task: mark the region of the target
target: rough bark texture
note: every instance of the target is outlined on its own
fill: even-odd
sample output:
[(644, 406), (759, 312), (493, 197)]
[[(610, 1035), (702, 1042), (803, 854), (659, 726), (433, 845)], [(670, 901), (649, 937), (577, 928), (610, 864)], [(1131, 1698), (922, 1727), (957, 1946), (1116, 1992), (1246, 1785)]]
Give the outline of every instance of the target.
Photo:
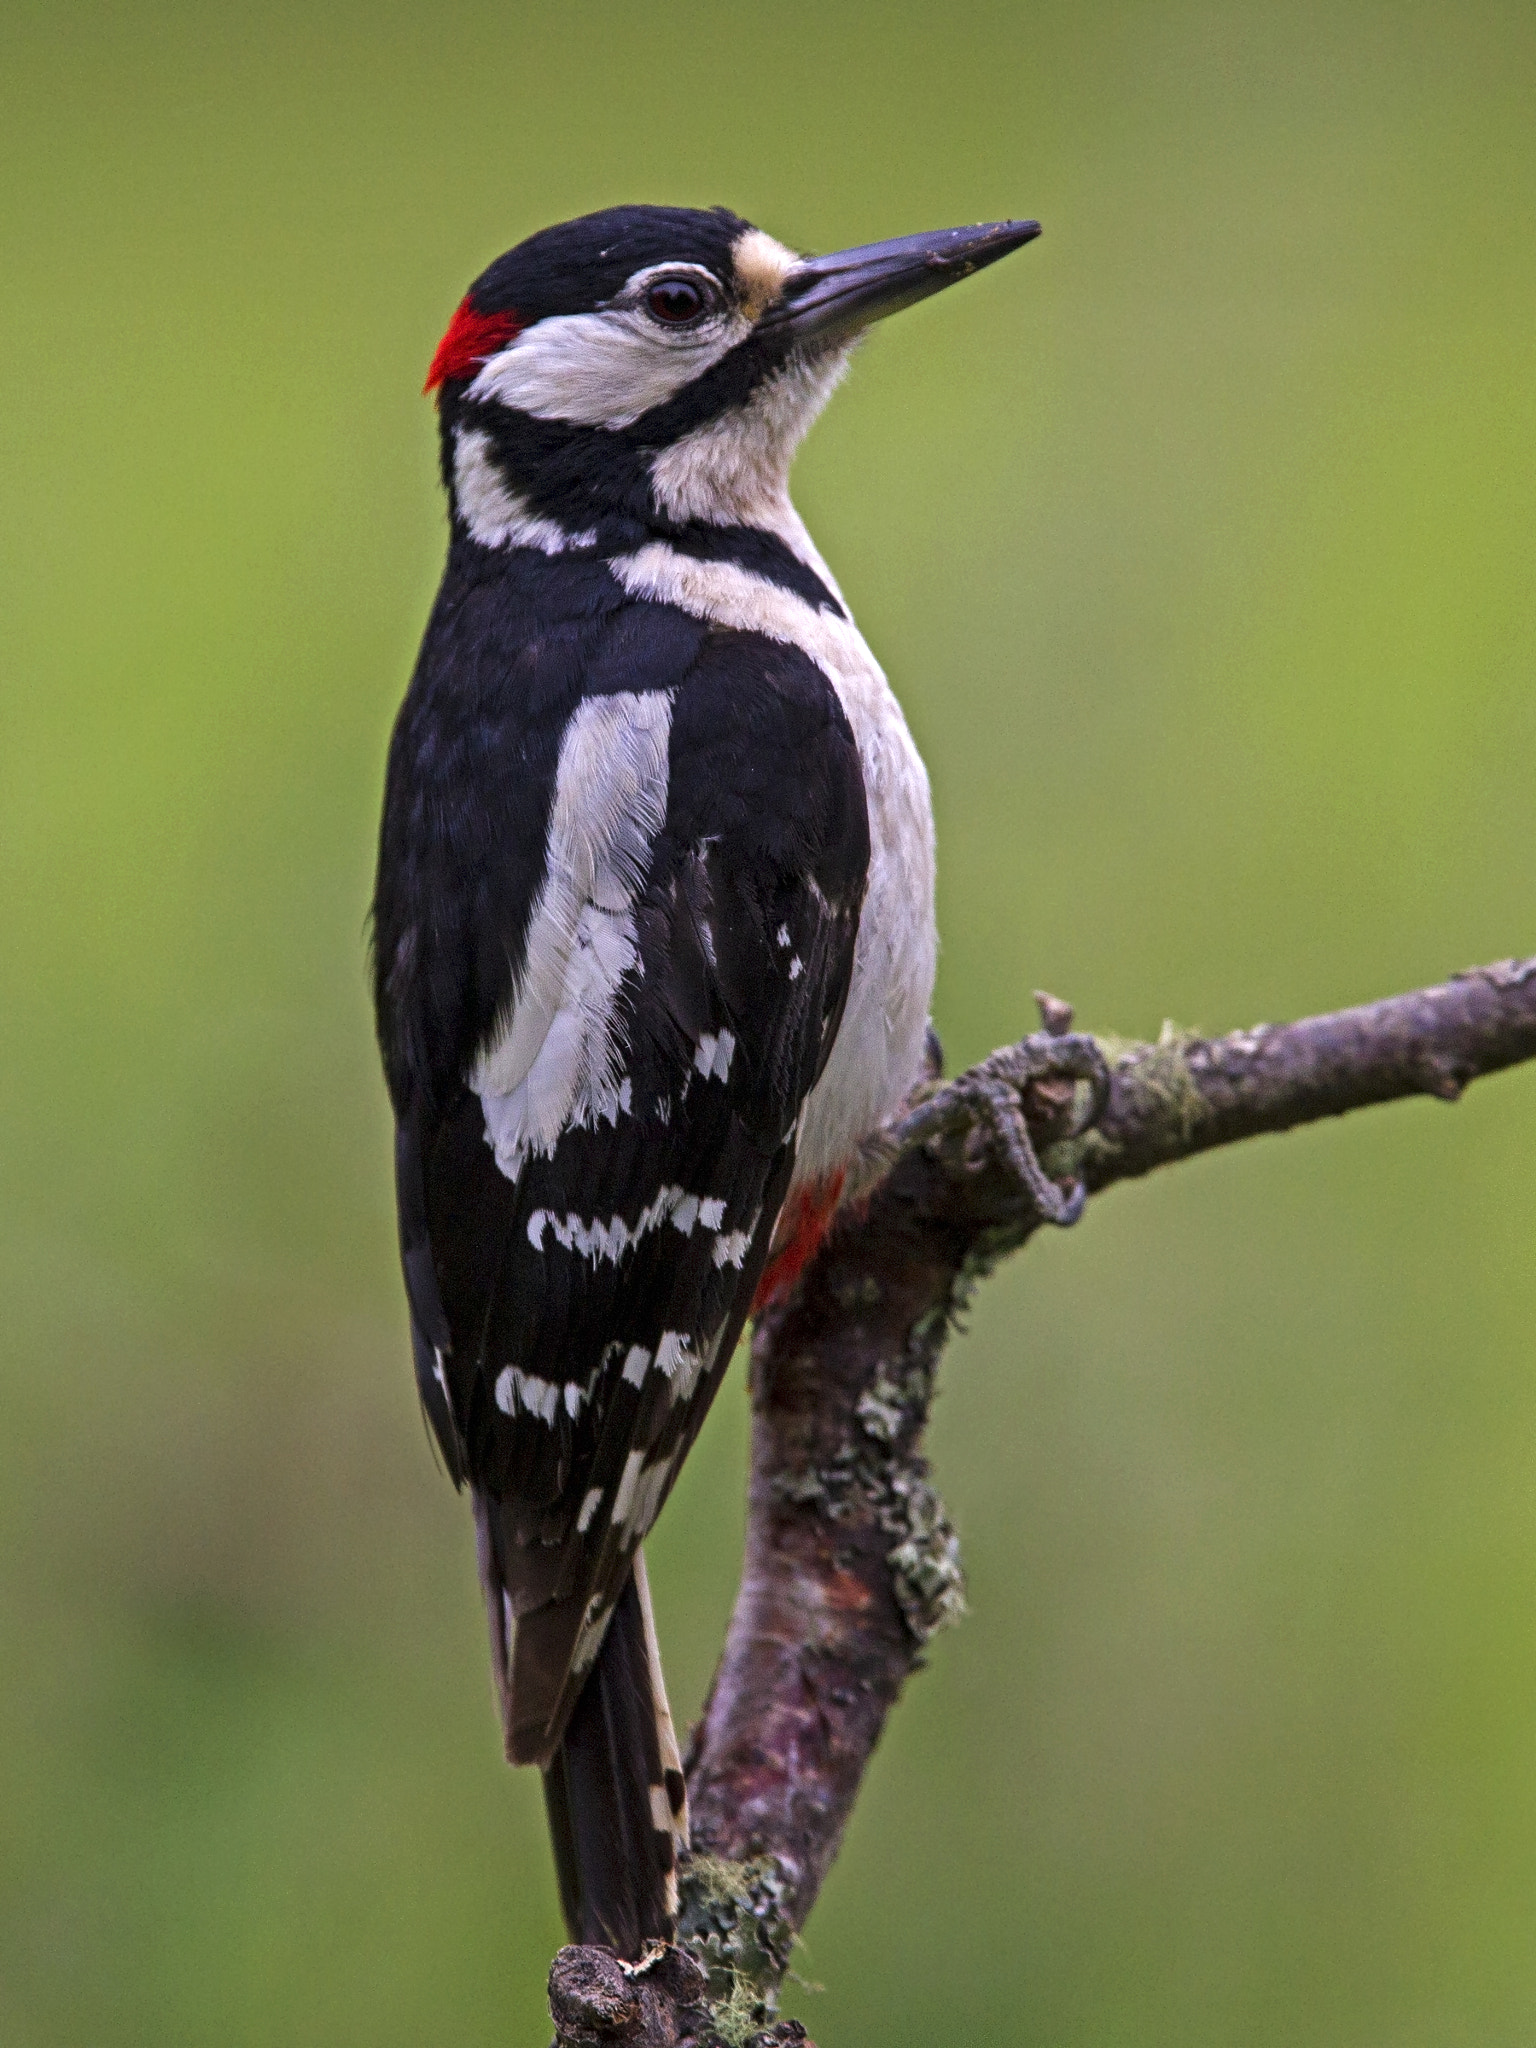
[[(1071, 1221), (1085, 1195), (1219, 1145), (1416, 1093), (1453, 1101), (1470, 1080), (1536, 1056), (1536, 958), (1478, 968), (1433, 988), (1324, 1016), (1207, 1039), (1166, 1027), (1156, 1044), (1073, 1036), (1068, 1005), (1040, 998), (1045, 1029), (953, 1081), (920, 1091), (794, 1293), (759, 1320), (752, 1343), (752, 1465), (745, 1569), (721, 1662), (688, 1761), (695, 1858), (685, 1871), (682, 1945), (637, 1974), (600, 1950), (563, 1949), (551, 1976), (559, 2042), (626, 2041), (640, 2048), (801, 2041), (797, 2023), (772, 2024), (774, 1998), (795, 1938), (831, 1865), (883, 1722), (931, 1635), (964, 1612), (959, 1549), (921, 1454), (937, 1364), (957, 1313), (976, 1281), (1045, 1221)], [(600, 1998), (570, 1991), (582, 1983), (608, 1986)]]

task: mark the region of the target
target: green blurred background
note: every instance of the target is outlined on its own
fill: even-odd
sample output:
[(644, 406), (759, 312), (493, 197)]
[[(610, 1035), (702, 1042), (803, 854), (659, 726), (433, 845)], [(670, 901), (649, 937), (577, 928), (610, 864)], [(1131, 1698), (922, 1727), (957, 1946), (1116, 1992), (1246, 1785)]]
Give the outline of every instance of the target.
[[(432, 1466), (410, 1385), (363, 950), (381, 762), (443, 548), (424, 365), (469, 277), (535, 225), (624, 198), (728, 204), (808, 248), (1023, 211), (1047, 224), (1038, 248), (878, 331), (799, 465), (797, 497), (902, 695), (935, 777), (943, 872), (939, 1023), (957, 1064), (1021, 1030), (1044, 983), (1098, 1027), (1229, 1026), (1367, 998), (1535, 945), (1536, 9), (1510, 4), (933, 7), (48, 6), (11, 1), (0, 29), (0, 523), (0, 1388), (0, 2041), (8, 2048), (541, 2043), (543, 1970), (559, 1935), (535, 1780), (500, 1765), (465, 1510)], [(933, 1449), (968, 1551), (973, 1609), (896, 1715), (802, 1953), (792, 2004), (827, 2048), (1003, 2042), (1050, 2048), (1531, 2048), (1536, 2011), (1536, 1072), (1482, 1083), (1455, 1113), (1425, 1101), (1237, 1151), (1111, 1196), (989, 1285), (949, 1360)], [(737, 1569), (746, 1404), (733, 1379), (651, 1548), (676, 1703), (697, 1711)]]

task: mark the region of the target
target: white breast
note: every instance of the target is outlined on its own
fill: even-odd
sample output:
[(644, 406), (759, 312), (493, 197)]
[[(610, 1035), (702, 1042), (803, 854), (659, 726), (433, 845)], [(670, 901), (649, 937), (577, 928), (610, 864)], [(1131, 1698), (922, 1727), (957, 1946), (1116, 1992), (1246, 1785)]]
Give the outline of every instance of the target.
[[(693, 615), (797, 645), (823, 670), (838, 693), (858, 746), (866, 794), (871, 845), (868, 887), (860, 921), (849, 1000), (828, 1065), (805, 1107), (795, 1181), (819, 1180), (845, 1166), (859, 1143), (892, 1115), (919, 1076), (936, 967), (934, 834), (928, 777), (885, 676), (853, 622), (815, 609), (801, 598), (732, 563), (701, 563), (658, 541), (610, 564), (630, 594), (677, 605)], [(786, 499), (776, 529), (834, 590), (832, 580)]]

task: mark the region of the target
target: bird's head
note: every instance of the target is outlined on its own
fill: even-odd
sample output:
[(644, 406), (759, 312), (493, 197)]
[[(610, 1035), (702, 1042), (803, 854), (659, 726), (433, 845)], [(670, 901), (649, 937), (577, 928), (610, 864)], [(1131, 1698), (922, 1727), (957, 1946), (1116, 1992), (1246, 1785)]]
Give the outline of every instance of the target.
[(444, 473), (456, 525), (487, 546), (533, 545), (553, 554), (574, 547), (623, 548), (644, 533), (700, 521), (714, 525), (773, 525), (795, 448), (835, 385), (852, 344), (870, 323), (989, 264), (1039, 234), (1036, 223), (1015, 221), (915, 236), (804, 258), (729, 211), (631, 206), (595, 213), (537, 232), (492, 264), (470, 288), (436, 351), (426, 385), (438, 393)]

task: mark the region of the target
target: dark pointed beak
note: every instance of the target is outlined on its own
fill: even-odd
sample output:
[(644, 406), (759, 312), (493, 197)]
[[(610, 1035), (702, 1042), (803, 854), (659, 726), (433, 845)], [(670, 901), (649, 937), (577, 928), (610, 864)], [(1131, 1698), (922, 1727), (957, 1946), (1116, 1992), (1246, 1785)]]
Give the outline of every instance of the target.
[(757, 332), (791, 343), (828, 343), (848, 338), (876, 320), (941, 290), (1035, 239), (1042, 231), (1035, 221), (1008, 221), (920, 234), (803, 259), (787, 277), (781, 301), (761, 317)]

